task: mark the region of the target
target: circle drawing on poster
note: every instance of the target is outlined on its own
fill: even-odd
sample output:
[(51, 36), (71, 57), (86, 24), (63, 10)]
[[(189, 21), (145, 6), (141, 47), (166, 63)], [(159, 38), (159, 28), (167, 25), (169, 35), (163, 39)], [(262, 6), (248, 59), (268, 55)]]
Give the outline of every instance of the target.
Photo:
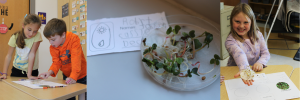
[(248, 90), (240, 88), (241, 89), (236, 89), (234, 93), (235, 93), (235, 95), (239, 97), (246, 96), (249, 94)]

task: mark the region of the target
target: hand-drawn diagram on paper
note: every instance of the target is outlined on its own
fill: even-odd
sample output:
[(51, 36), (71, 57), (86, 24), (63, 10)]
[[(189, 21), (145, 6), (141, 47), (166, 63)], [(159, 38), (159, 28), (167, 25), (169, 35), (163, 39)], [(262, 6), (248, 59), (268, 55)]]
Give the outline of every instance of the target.
[(165, 16), (164, 12), (160, 13), (141, 15), (132, 16), (117, 18), (106, 18), (95, 20), (88, 20), (87, 23), (88, 28), (87, 29), (87, 56), (110, 53), (131, 51), (140, 50), (141, 38), (146, 35), (150, 31), (156, 28), (162, 28), (160, 27), (168, 28), (169, 26)]
[[(230, 100), (283, 100), (287, 99), (298, 98), (300, 92), (297, 88), (289, 78), (284, 72), (280, 72), (278, 73), (267, 74), (265, 75), (264, 73), (260, 74), (255, 74), (253, 85), (249, 86), (245, 85), (242, 81), (241, 79), (237, 79), (225, 80), (225, 84), (229, 99)], [(285, 89), (280, 89), (278, 85), (278, 83), (286, 83), (282, 85), (287, 86), (288, 83), (289, 88), (285, 87)]]

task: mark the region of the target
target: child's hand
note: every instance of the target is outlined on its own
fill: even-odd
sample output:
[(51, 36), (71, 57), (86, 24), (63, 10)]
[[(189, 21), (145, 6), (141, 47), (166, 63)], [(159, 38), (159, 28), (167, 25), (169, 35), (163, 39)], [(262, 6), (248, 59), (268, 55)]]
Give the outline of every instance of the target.
[(221, 75), (220, 78), (220, 83), (222, 83), (224, 81), (225, 77)]
[(50, 70), (47, 72), (42, 73), (38, 76), (46, 79), (52, 74), (52, 72), (54, 71)]
[(253, 65), (252, 70), (257, 72), (258, 71), (262, 71), (263, 67), (264, 66), (260, 63), (257, 62)]
[(77, 82), (75, 80), (69, 77), (67, 78), (66, 79), (66, 84), (75, 84)]
[[(242, 79), (245, 85), (246, 84), (249, 86), (254, 84), (251, 83), (255, 81), (253, 80), (246, 80)], [(234, 74), (234, 78), (236, 78), (240, 76), (240, 70), (235, 76)]]
[(28, 79), (35, 79), (33, 80), (38, 79), (42, 79), (42, 77), (38, 77), (32, 76), (31, 75), (26, 77), (28, 77)]
[(6, 79), (7, 77), (6, 73), (5, 75), (4, 73), (1, 77), (0, 75), (0, 79)]

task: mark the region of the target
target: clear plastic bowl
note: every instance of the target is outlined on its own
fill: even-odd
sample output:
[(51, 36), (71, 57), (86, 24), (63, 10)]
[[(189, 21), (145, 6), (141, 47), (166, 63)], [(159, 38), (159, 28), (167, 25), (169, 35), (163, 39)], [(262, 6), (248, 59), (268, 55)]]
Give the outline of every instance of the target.
[[(190, 77), (182, 77), (174, 76), (173, 74), (169, 74), (159, 75), (155, 73), (143, 62), (143, 66), (147, 71), (150, 76), (159, 83), (169, 88), (180, 91), (191, 91), (198, 90), (210, 85), (211, 84), (219, 77), (220, 77), (220, 66), (218, 65), (214, 68), (214, 64), (210, 64), (210, 60), (214, 57), (214, 53), (220, 56), (220, 46), (221, 48), (220, 41), (220, 31), (211, 24), (197, 17), (186, 15), (175, 15), (171, 16), (167, 16), (167, 21), (168, 19), (169, 26), (173, 27), (176, 25), (182, 26), (180, 31), (189, 33), (188, 32), (192, 30), (195, 30), (195, 35), (197, 36), (201, 34), (206, 31), (211, 33), (212, 35), (213, 33), (213, 41), (209, 44), (209, 48), (206, 47), (201, 50), (197, 52), (195, 58), (191, 60), (188, 61), (192, 62), (192, 64), (188, 64), (190, 70), (191, 69), (195, 67), (198, 67), (198, 64), (194, 66), (191, 65), (194, 64), (198, 61), (200, 61), (200, 68), (198, 69), (200, 73), (205, 73), (211, 70), (212, 70), (210, 73), (203, 75), (198, 76), (194, 74), (191, 74), (194, 76)], [(154, 43), (156, 43), (158, 47), (162, 45), (164, 40), (166, 36), (166, 33), (165, 33), (167, 29), (163, 28), (157, 28), (152, 30), (147, 34), (148, 35), (143, 36), (141, 41), (145, 38), (147, 38), (146, 45), (150, 46)], [(144, 50), (148, 47), (144, 47), (143, 43), (141, 43), (141, 54), (143, 59), (143, 54)], [(200, 37), (202, 38), (198, 38), (203, 45), (204, 38), (205, 37)], [(161, 72), (165, 71), (161, 68), (161, 69), (155, 72), (159, 73), (163, 73)], [(204, 75), (206, 78), (205, 80), (201, 80)]]

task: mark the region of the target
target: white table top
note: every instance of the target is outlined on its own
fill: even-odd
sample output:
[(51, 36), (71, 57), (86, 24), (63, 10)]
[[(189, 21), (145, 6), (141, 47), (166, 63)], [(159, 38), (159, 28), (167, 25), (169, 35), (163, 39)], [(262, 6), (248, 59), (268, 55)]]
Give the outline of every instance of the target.
[[(220, 99), (220, 89), (219, 78), (212, 84), (200, 90), (195, 91), (187, 92), (178, 91), (167, 88), (154, 80), (146, 71), (142, 66), (141, 57), (140, 51), (131, 51), (133, 52), (115, 53), (107, 54), (91, 56), (87, 57), (88, 67), (88, 83), (87, 87), (88, 95), (88, 99), (111, 100), (171, 100), (184, 100), (198, 99), (209, 100), (216, 100)], [(171, 15), (177, 15), (188, 14), (163, 0), (130, 0), (122, 1), (108, 0), (94, 1), (90, 0), (87, 5), (88, 16), (87, 19), (92, 20), (104, 18), (113, 18), (129, 16), (164, 12), (166, 13), (166, 16)], [(220, 13), (219, 11), (214, 13)], [(96, 13), (101, 12), (103, 13)]]

